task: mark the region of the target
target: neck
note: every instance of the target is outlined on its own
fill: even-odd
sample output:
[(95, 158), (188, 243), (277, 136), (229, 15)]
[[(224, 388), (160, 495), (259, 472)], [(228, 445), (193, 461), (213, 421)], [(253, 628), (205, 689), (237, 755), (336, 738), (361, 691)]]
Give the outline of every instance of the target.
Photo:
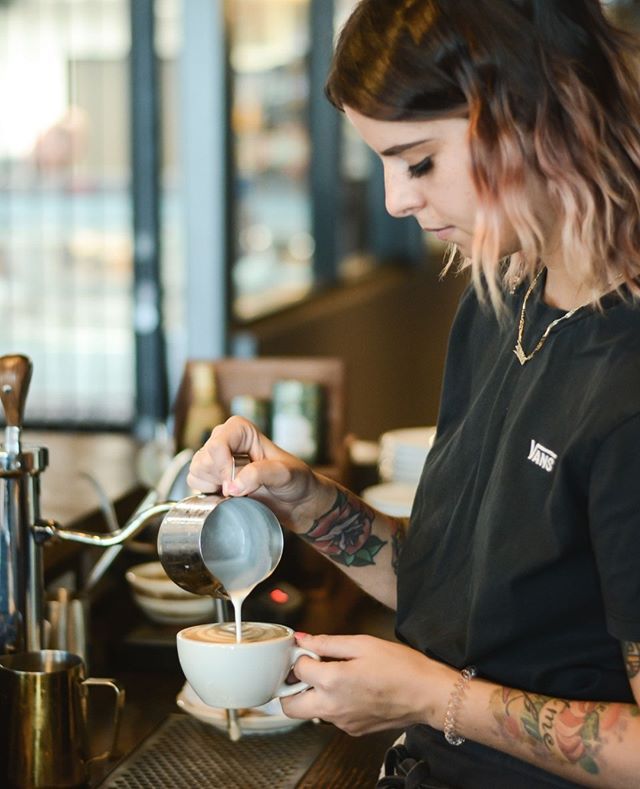
[(542, 256), (542, 262), (547, 270), (544, 292), (542, 296), (545, 303), (555, 308), (570, 311), (579, 307), (590, 301), (592, 296), (588, 286), (579, 274), (575, 274), (574, 268), (566, 259), (562, 243), (560, 227), (553, 224), (547, 228), (547, 243)]
[(564, 267), (547, 265), (547, 274), (543, 299), (550, 306), (568, 311), (575, 309), (590, 300), (585, 284), (572, 278)]
[(582, 277), (573, 270), (573, 266), (567, 264), (561, 243), (558, 239), (558, 231), (550, 234), (552, 240), (548, 245), (542, 259), (547, 271), (543, 300), (550, 306), (567, 311), (571, 311), (591, 301), (594, 295)]

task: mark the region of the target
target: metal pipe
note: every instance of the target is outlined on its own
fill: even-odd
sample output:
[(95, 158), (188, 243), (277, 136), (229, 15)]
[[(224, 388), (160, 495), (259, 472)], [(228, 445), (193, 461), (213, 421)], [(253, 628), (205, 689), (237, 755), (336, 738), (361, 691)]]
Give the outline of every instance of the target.
[(53, 538), (90, 545), (96, 547), (108, 547), (120, 544), (139, 533), (154, 517), (166, 514), (177, 502), (164, 502), (150, 507), (133, 516), (124, 527), (115, 532), (104, 534), (99, 534), (69, 529), (66, 529), (57, 522), (50, 520), (41, 520), (34, 527), (34, 531), (42, 541)]
[[(27, 566), (25, 604), (25, 639), (27, 652), (40, 651), (44, 646), (44, 609), (43, 603), (44, 591), (44, 575), (42, 551), (32, 531), (28, 528), (26, 537), (28, 555)], [(29, 510), (25, 513), (27, 524), (37, 523), (40, 517), (39, 507), (40, 485), (40, 476), (33, 476), (23, 480), (26, 487), (26, 494), (25, 506)]]

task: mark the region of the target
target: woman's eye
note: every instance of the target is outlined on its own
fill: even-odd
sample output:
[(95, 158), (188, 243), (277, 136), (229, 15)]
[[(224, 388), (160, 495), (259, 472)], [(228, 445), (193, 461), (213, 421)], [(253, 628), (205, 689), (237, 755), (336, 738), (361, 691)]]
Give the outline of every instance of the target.
[(408, 170), (409, 170), (410, 177), (419, 177), (424, 175), (430, 171), (433, 167), (433, 160), (432, 156), (427, 156), (421, 161), (414, 165), (409, 166)]

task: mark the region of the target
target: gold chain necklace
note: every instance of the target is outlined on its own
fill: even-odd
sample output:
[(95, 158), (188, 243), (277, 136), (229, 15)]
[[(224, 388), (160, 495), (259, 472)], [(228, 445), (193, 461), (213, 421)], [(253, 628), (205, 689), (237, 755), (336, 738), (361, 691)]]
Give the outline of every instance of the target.
[(525, 323), (526, 306), (529, 298), (534, 289), (536, 284), (544, 269), (541, 269), (533, 280), (524, 297), (521, 311), (517, 339), (515, 347), (513, 351), (522, 366), (526, 364), (543, 346), (551, 330), (559, 323), (568, 319), (576, 313), (581, 307), (574, 308), (550, 323), (531, 352), (532, 353), (526, 354), (522, 345)]

